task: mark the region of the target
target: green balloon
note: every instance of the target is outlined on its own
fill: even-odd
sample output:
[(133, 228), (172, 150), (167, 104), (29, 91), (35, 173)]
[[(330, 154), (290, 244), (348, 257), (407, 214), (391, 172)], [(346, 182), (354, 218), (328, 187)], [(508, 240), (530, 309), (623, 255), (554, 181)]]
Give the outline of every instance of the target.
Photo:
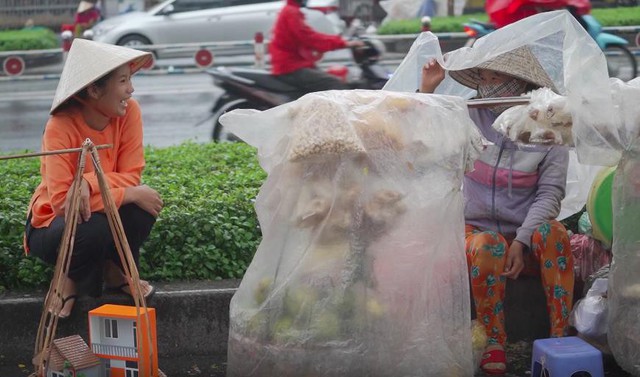
[(591, 187), (587, 201), (587, 209), (592, 227), (592, 233), (594, 238), (602, 242), (607, 246), (611, 245), (613, 237), (613, 219), (612, 198), (613, 182), (615, 175), (616, 167), (608, 167), (602, 169), (595, 177)]

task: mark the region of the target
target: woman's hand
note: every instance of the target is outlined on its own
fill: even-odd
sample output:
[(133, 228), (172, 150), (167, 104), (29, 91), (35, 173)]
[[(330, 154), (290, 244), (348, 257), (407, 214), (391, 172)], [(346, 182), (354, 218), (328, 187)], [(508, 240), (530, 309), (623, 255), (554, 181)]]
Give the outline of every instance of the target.
[(421, 78), (420, 93), (433, 93), (437, 87), (444, 79), (445, 75), (445, 71), (439, 63), (434, 59), (432, 59), (423, 65), (421, 73)]
[(501, 275), (516, 280), (524, 267), (524, 258), (523, 256), (526, 246), (522, 243), (520, 241), (514, 240), (509, 249), (505, 265), (505, 272)]
[(163, 202), (158, 192), (146, 185), (140, 185), (126, 188), (123, 203), (133, 203), (149, 213), (155, 217), (157, 217), (163, 207)]
[[(91, 216), (90, 197), (90, 187), (88, 183), (84, 178), (81, 180), (80, 201), (78, 212), (79, 210), (78, 224), (85, 222), (89, 220)], [(66, 219), (70, 215), (69, 210), (71, 206), (71, 199), (72, 195), (75, 190), (74, 184), (72, 184), (67, 194), (66, 199), (64, 205), (64, 215)]]

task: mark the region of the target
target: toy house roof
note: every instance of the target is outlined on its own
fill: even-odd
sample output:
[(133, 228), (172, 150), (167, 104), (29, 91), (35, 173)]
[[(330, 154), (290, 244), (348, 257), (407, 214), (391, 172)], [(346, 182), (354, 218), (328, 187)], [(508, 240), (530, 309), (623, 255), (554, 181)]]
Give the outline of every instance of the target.
[[(126, 318), (128, 319), (137, 317), (136, 307), (134, 306), (117, 305), (111, 304), (106, 304), (90, 311), (89, 312), (89, 316), (107, 317), (116, 318)], [(145, 309), (150, 313), (155, 311), (154, 307)], [(142, 306), (140, 309), (140, 314), (143, 315), (145, 314), (145, 310)]]
[(54, 340), (50, 358), (50, 368), (57, 371), (63, 370), (65, 360), (68, 360), (74, 369), (79, 370), (95, 366), (100, 364), (100, 360), (91, 350), (82, 338), (78, 335), (73, 335), (71, 336)]

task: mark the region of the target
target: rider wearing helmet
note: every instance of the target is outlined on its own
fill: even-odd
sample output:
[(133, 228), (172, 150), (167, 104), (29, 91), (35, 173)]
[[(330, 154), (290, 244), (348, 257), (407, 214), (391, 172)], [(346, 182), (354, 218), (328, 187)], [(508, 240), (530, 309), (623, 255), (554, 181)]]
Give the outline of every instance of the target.
[(338, 35), (320, 33), (312, 29), (305, 21), (301, 8), (306, 5), (306, 0), (287, 0), (285, 7), (281, 10), (274, 26), (273, 34), (269, 47), (271, 56), (272, 74), (277, 76), (279, 80), (308, 92), (336, 89), (347, 89), (347, 85), (336, 77), (317, 69), (316, 62), (324, 52), (348, 47), (363, 46), (363, 41), (347, 41)]

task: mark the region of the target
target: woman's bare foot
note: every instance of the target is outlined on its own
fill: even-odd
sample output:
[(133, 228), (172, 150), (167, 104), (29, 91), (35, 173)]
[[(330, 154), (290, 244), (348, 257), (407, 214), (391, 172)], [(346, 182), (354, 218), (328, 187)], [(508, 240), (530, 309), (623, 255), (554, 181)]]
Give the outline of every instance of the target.
[(77, 298), (76, 283), (68, 277), (64, 276), (63, 278), (64, 280), (62, 284), (62, 292), (58, 292), (54, 291), (54, 295), (51, 308), (49, 311), (53, 314), (57, 314), (58, 318), (64, 319), (68, 317), (71, 313), (75, 302)]
[[(154, 293), (155, 289), (148, 281), (140, 279), (140, 287), (142, 291), (145, 298), (149, 297)], [(131, 292), (130, 287), (128, 283), (124, 283), (119, 286), (120, 290), (125, 293), (131, 295)]]
[[(108, 289), (119, 291), (129, 295), (131, 295), (131, 290), (129, 285), (129, 281), (120, 268), (111, 261), (107, 261), (105, 265), (105, 282)], [(141, 279), (140, 282), (140, 287), (145, 298), (150, 297), (154, 293), (155, 289), (149, 282)]]

